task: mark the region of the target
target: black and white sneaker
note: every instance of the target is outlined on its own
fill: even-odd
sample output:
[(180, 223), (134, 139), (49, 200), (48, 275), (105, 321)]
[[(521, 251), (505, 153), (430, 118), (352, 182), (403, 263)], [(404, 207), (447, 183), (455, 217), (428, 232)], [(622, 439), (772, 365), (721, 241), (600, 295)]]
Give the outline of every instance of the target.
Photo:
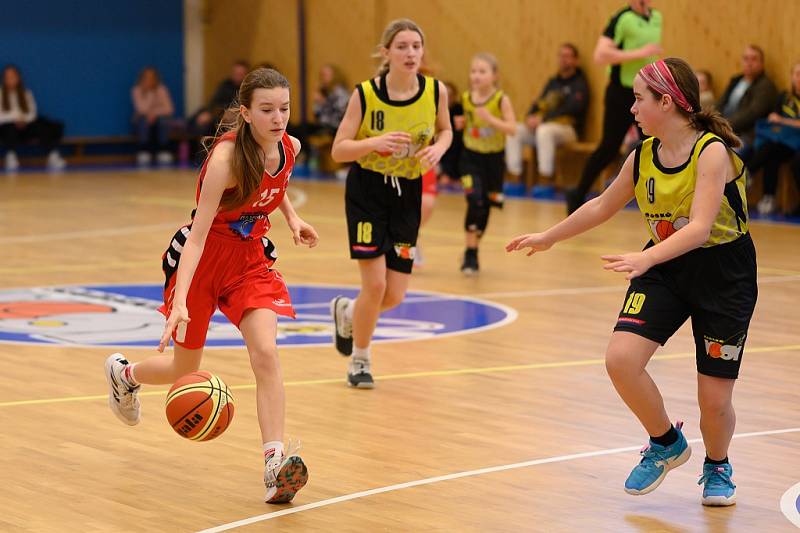
[(122, 376), (126, 366), (129, 364), (122, 354), (118, 353), (114, 353), (107, 358), (105, 364), (105, 371), (106, 377), (109, 387), (109, 405), (112, 411), (120, 420), (126, 424), (133, 426), (139, 423), (141, 418), (140, 407), (140, 403), (137, 394), (141, 386), (130, 387)]
[(463, 274), (467, 276), (476, 276), (479, 272), (479, 267), (477, 251), (476, 249), (467, 249), (464, 254), (462, 264), (460, 269)]
[(373, 378), (370, 369), (370, 362), (359, 359), (353, 359), (349, 365), (347, 379), (348, 384), (350, 387), (366, 389), (373, 389), (375, 386)]
[(342, 296), (337, 296), (330, 302), (330, 309), (334, 325), (333, 340), (337, 351), (344, 356), (350, 356), (353, 350), (352, 327), (352, 319), (348, 319), (346, 315), (346, 309), (352, 303), (352, 299)]

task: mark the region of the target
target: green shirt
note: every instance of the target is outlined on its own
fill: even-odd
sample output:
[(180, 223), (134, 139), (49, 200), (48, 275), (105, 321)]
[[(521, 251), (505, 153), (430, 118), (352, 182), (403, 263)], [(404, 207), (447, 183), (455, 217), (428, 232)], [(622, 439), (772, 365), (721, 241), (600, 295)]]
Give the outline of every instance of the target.
[[(647, 44), (657, 44), (661, 42), (662, 24), (662, 17), (661, 12), (651, 8), (649, 16), (639, 14), (630, 7), (626, 7), (614, 15), (603, 33), (603, 35), (613, 40), (619, 49), (626, 51), (637, 49)], [(641, 59), (632, 60), (619, 64), (610, 66), (609, 70), (611, 82), (628, 88), (632, 87), (634, 77), (642, 67), (657, 60), (656, 55)]]

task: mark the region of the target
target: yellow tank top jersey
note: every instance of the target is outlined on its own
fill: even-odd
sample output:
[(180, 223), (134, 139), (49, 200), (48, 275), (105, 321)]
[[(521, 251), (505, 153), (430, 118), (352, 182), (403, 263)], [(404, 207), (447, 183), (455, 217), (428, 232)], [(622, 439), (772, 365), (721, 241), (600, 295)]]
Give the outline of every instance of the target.
[[(494, 153), (503, 152), (505, 145), (505, 137), (504, 133), (492, 127), (477, 116), (475, 112), (477, 107), (482, 107), (472, 102), (470, 91), (465, 91), (462, 96), (462, 104), (466, 121), (463, 136), (463, 142), (465, 147), (472, 151), (480, 153)], [(503, 91), (497, 90), (487, 101), (483, 106), (495, 117), (502, 119), (501, 102), (503, 95)]]
[[(696, 142), (688, 160), (680, 167), (666, 168), (660, 164), (657, 154), (659, 140), (652, 137), (645, 139), (636, 151), (634, 163), (634, 185), (636, 199), (654, 244), (663, 241), (688, 223), (696, 184), (698, 159), (703, 150), (713, 142), (725, 142), (714, 134), (706, 132)], [(737, 154), (728, 149), (736, 176), (734, 180), (726, 184), (719, 212), (713, 224), (709, 238), (701, 247), (705, 248), (734, 241), (748, 232), (746, 193), (746, 168)]]
[(379, 85), (372, 79), (360, 83), (357, 87), (361, 101), (362, 121), (356, 136), (356, 140), (379, 136), (389, 132), (409, 132), (412, 137), (411, 144), (395, 153), (385, 153), (371, 152), (356, 161), (361, 167), (384, 175), (416, 179), (426, 170), (415, 157), (416, 153), (429, 144), (434, 136), (439, 96), (439, 83), (434, 78), (418, 75), (419, 91), (413, 98), (403, 101), (394, 101), (389, 98), (386, 88), (386, 75), (380, 77)]

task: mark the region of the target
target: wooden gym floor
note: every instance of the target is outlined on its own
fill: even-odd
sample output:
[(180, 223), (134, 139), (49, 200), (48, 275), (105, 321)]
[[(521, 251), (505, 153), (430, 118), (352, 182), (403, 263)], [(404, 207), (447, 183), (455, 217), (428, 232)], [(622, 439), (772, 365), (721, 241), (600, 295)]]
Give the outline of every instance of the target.
[[(661, 531), (673, 532), (782, 531), (792, 527), (779, 508), (780, 495), (800, 480), (800, 419), (796, 371), (800, 356), (800, 226), (752, 223), (759, 258), (760, 296), (735, 394), (738, 424), (731, 452), (740, 503), (730, 508), (703, 508), (697, 483), (703, 456), (702, 443), (693, 442), (694, 456), (650, 495), (633, 498), (621, 488), (646, 436), (614, 391), (605, 373), (602, 356), (626, 288), (623, 277), (602, 271), (600, 254), (638, 250), (646, 237), (637, 211), (623, 211), (603, 227), (534, 258), (506, 254), (501, 248), (512, 235), (545, 227), (563, 216), (564, 204), (510, 200), (503, 212), (494, 212), (481, 249), (481, 276), (469, 280), (458, 273), (462, 241), (463, 198), (443, 194), (421, 240), (427, 265), (412, 277), (412, 289), (492, 300), (518, 311), (516, 321), (477, 333), (374, 345), (375, 391), (349, 390), (344, 383), (346, 361), (330, 347), (290, 347), (280, 350), (287, 389), (287, 436), (301, 438), (311, 481), (291, 505), (274, 507), (263, 504), (262, 463), (251, 370), (242, 347), (207, 351), (202, 368), (219, 374), (234, 389), (237, 416), (224, 436), (202, 445), (178, 438), (164, 421), (162, 387), (145, 388), (142, 423), (133, 429), (118, 422), (108, 409), (102, 363), (112, 348), (0, 344), (0, 425), (2, 429), (0, 531), (194, 531), (228, 525), (244, 531)], [(0, 290), (60, 285), (162, 283), (159, 258), (171, 235), (192, 210), (195, 172), (167, 170), (80, 172), (0, 176)], [(292, 187), (301, 215), (318, 229), (322, 243), (314, 250), (294, 248), (278, 212), (271, 235), (281, 256), (276, 266), (289, 282), (357, 286), (357, 267), (348, 259), (341, 183), (294, 181)], [(662, 391), (671, 417), (685, 420), (688, 439), (699, 439), (693, 346), (687, 325), (660, 352), (649, 368)], [(124, 350), (133, 361), (154, 352), (154, 346)]]

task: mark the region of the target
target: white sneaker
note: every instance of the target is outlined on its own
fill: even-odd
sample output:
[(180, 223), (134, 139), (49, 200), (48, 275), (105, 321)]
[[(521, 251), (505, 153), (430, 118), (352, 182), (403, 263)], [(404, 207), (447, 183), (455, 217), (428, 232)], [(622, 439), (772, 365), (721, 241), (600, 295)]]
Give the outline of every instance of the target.
[(172, 164), (174, 160), (173, 156), (170, 152), (166, 151), (160, 151), (157, 155), (156, 160), (159, 165), (168, 165)]
[(8, 172), (13, 172), (19, 169), (19, 161), (15, 152), (11, 150), (8, 150), (5, 156), (5, 170)]
[(776, 202), (774, 196), (764, 194), (757, 204), (757, 209), (760, 215), (770, 215), (775, 211), (776, 207)]
[(140, 385), (133, 387), (129, 386), (123, 378), (123, 374), (125, 367), (129, 364), (122, 354), (115, 353), (106, 358), (105, 367), (106, 378), (109, 385), (109, 406), (116, 416), (123, 422), (132, 426), (138, 424), (141, 418), (140, 407), (140, 403), (137, 397)]
[(265, 466), (264, 481), (266, 489), (265, 502), (275, 504), (291, 502), (297, 492), (308, 482), (308, 470), (303, 461), (297, 454), (299, 450), (299, 443), (293, 451), (291, 441), (286, 454), (265, 457)]
[(48, 156), (47, 162), (47, 166), (49, 170), (57, 171), (62, 170), (66, 167), (66, 162), (61, 156), (57, 150), (52, 150)]
[(338, 296), (331, 301), (330, 306), (331, 315), (334, 322), (334, 331), (333, 338), (336, 349), (342, 356), (350, 356), (352, 353), (353, 342), (352, 335), (352, 319), (348, 319), (346, 311), (347, 307), (352, 304), (352, 299), (342, 296)]
[(152, 157), (150, 153), (146, 151), (141, 151), (137, 153), (136, 160), (137, 165), (141, 167), (151, 165)]

